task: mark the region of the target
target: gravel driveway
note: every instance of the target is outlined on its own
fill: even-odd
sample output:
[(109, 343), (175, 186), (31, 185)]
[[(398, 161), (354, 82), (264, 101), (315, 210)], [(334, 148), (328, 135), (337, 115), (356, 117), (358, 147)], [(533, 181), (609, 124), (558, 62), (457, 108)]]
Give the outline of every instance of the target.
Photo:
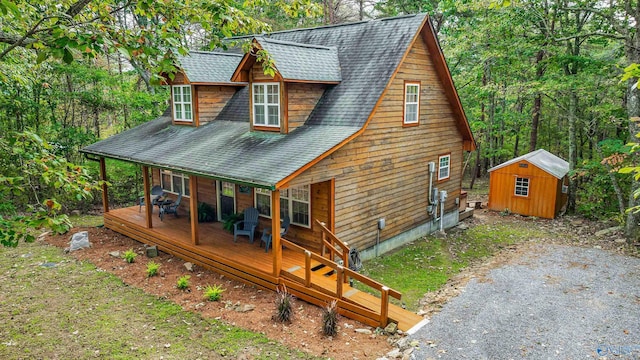
[(446, 359), (582, 359), (586, 358), (615, 359), (640, 359), (640, 259), (616, 255), (604, 250), (554, 245), (540, 245), (533, 250), (514, 260), (508, 265), (490, 271), (486, 277), (472, 279), (461, 294), (447, 303), (440, 312), (433, 316), (430, 323), (411, 336), (411, 340), (418, 340), (420, 344), (411, 356), (415, 359), (441, 358)]

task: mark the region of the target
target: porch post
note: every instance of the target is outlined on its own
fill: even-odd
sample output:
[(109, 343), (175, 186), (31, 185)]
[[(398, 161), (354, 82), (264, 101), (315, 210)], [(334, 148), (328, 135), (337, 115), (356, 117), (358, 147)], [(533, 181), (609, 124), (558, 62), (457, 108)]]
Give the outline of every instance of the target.
[(100, 167), (100, 177), (103, 182), (102, 187), (102, 196), (104, 214), (109, 212), (108, 197), (108, 191), (106, 181), (107, 183), (106, 166), (104, 157), (100, 157), (99, 161)]
[(190, 201), (191, 227), (191, 232), (192, 242), (195, 246), (199, 244), (199, 234), (198, 211), (197, 206), (198, 202), (197, 191), (197, 177), (191, 174), (189, 177)]
[(146, 228), (152, 228), (152, 217), (153, 205), (151, 202), (150, 194), (149, 171), (149, 166), (142, 166), (143, 179), (144, 195), (144, 203), (146, 204), (145, 208), (146, 218)]
[(282, 264), (282, 249), (280, 239), (280, 230), (281, 226), (280, 221), (280, 190), (277, 189), (271, 192), (271, 199), (272, 237), (272, 241), (271, 245), (273, 253), (273, 274), (275, 277), (279, 277), (280, 272)]

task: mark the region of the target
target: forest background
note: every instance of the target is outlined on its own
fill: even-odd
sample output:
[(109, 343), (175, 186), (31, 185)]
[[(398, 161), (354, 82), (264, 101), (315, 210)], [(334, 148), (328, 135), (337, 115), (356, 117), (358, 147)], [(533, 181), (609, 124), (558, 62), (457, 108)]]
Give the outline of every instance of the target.
[[(21, 239), (31, 240), (29, 228), (44, 226), (62, 232), (70, 225), (65, 215), (74, 210), (91, 213), (100, 203), (97, 163), (84, 158), (79, 149), (98, 140), (156, 118), (168, 107), (168, 89), (159, 85), (158, 74), (175, 72), (176, 56), (192, 50), (209, 50), (226, 45), (222, 40), (230, 36), (340, 23), (422, 12), (429, 12), (479, 148), (467, 156), (465, 166), (472, 187), (475, 178), (486, 175), (488, 169), (511, 158), (542, 147), (571, 163), (568, 211), (599, 219), (612, 219), (626, 225), (628, 238), (637, 240), (640, 229), (637, 213), (625, 211), (638, 205), (635, 194), (640, 187), (632, 173), (637, 162), (633, 146), (640, 119), (640, 101), (637, 90), (640, 56), (640, 0), (596, 1), (536, 0), (501, 1), (407, 0), (226, 0), (138, 1), (80, 0), (0, 0), (0, 243), (13, 246)], [(109, 202), (129, 205), (143, 192), (141, 168), (124, 162), (108, 162), (110, 181)]]

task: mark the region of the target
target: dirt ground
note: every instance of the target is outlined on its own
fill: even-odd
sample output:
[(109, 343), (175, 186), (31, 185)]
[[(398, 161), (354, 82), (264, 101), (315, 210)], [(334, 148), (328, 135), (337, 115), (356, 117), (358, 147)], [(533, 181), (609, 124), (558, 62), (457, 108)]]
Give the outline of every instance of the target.
[[(121, 278), (126, 284), (140, 288), (146, 292), (175, 302), (186, 310), (198, 313), (205, 317), (217, 319), (229, 324), (260, 333), (291, 348), (299, 349), (315, 355), (333, 359), (374, 359), (383, 356), (394, 348), (389, 343), (396, 339), (385, 335), (356, 333), (356, 329), (376, 330), (358, 322), (342, 317), (339, 322), (340, 330), (335, 338), (327, 338), (321, 334), (321, 308), (297, 299), (294, 304), (294, 319), (290, 325), (278, 323), (272, 320), (275, 310), (275, 293), (253, 287), (195, 265), (192, 272), (186, 269), (184, 260), (161, 252), (158, 257), (150, 259), (145, 256), (143, 244), (105, 228), (75, 228), (66, 235), (48, 236), (45, 241), (64, 249), (69, 246), (70, 235), (79, 231), (88, 231), (92, 247), (69, 253), (76, 259), (90, 262), (100, 269), (107, 271)], [(203, 289), (208, 285), (220, 285), (225, 289), (220, 302), (208, 302), (203, 297)], [(132, 248), (138, 255), (132, 264), (126, 263), (122, 258), (111, 255), (113, 251), (121, 254)], [(150, 260), (160, 264), (159, 276), (147, 277), (146, 268)], [(190, 275), (189, 288), (184, 291), (176, 288), (177, 279), (185, 275)]]

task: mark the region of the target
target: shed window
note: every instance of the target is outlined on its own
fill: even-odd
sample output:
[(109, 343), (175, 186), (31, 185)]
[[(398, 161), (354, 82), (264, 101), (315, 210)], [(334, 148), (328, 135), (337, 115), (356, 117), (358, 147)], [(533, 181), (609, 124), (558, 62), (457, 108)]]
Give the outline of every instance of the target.
[(516, 177), (515, 188), (515, 195), (518, 196), (528, 197), (529, 189), (529, 179), (527, 178)]
[(404, 112), (404, 124), (411, 125), (418, 124), (419, 118), (419, 103), (420, 83), (405, 83)]
[[(306, 227), (310, 227), (310, 185), (303, 185), (303, 186), (280, 190), (280, 216), (282, 220), (285, 216), (289, 216), (292, 224), (298, 225)], [(255, 203), (260, 215), (267, 218), (271, 218), (271, 191), (264, 189), (255, 188)]]
[(192, 122), (193, 120), (192, 108), (191, 89), (191, 85), (176, 85), (172, 86), (173, 100), (173, 109), (174, 121), (183, 121)]
[(449, 178), (450, 176), (450, 156), (449, 154), (447, 155), (439, 156), (438, 181), (439, 180), (444, 180)]
[(253, 122), (255, 126), (280, 127), (280, 104), (279, 83), (255, 83), (252, 88), (253, 90)]
[(188, 175), (163, 169), (160, 177), (161, 187), (167, 192), (177, 194), (181, 193), (185, 196), (190, 196), (189, 179)]

